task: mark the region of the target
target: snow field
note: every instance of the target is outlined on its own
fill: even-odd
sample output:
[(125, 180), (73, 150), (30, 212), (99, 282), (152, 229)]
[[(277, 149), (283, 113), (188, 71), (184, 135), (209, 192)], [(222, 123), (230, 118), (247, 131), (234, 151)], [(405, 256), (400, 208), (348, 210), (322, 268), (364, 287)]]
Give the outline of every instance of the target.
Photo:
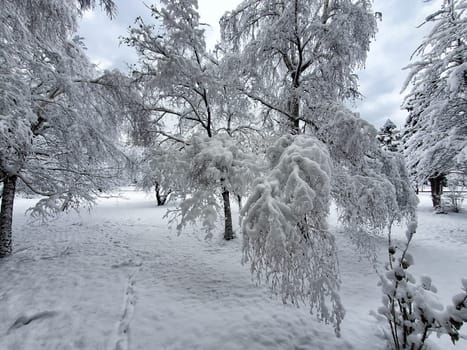
[[(191, 227), (179, 237), (163, 217), (166, 208), (155, 208), (154, 200), (143, 193), (125, 189), (124, 197), (102, 199), (91, 212), (71, 213), (47, 223), (32, 222), (23, 213), (33, 200), (23, 199), (17, 200), (14, 233), (15, 253), (0, 264), (0, 349), (17, 350), (54, 349), (95, 349), (116, 350), (139, 349), (273, 349), (384, 349), (384, 344), (377, 336), (379, 326), (369, 312), (380, 305), (380, 292), (375, 271), (342, 229), (335, 226), (335, 214), (329, 219), (337, 233), (342, 281), (341, 296), (347, 311), (343, 324), (342, 338), (336, 338), (331, 327), (318, 323), (304, 306), (285, 305), (264, 286), (256, 286), (251, 280), (248, 267), (240, 265), (241, 243), (239, 239), (227, 243), (216, 237), (210, 241), (203, 240), (204, 234)], [(412, 246), (415, 263), (413, 270), (417, 276), (428, 273), (439, 290), (440, 300), (446, 304), (459, 290), (461, 277), (467, 277), (467, 214), (433, 215), (429, 209), (429, 198), (422, 194), (419, 212), (419, 229)], [(374, 239), (378, 261), (384, 262), (386, 258), (384, 238)], [(434, 339), (433, 349), (454, 349), (447, 338)], [(460, 349), (467, 344), (464, 339), (455, 349)], [(403, 228), (394, 234), (402, 239)]]

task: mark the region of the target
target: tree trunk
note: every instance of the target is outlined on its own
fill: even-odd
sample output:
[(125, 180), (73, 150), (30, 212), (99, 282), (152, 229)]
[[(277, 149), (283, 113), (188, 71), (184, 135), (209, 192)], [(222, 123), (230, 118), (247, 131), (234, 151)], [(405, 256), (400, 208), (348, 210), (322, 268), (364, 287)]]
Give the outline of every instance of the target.
[(444, 177), (443, 175), (439, 175), (429, 179), (431, 188), (432, 203), (434, 208), (438, 208), (441, 206), (441, 202), (442, 188)]
[(230, 203), (230, 196), (229, 191), (224, 188), (222, 194), (224, 209), (224, 216), (225, 220), (224, 221), (225, 225), (224, 238), (226, 240), (230, 240), (234, 238), (232, 223), (232, 219)]
[(329, 17), (329, 0), (325, 0), (323, 6), (323, 11), (322, 18), (321, 20), (322, 24), (326, 24), (327, 21)]
[(170, 189), (164, 194), (158, 182), (155, 182), (155, 191), (157, 203), (158, 206), (162, 206), (165, 205), (169, 195), (170, 195), (171, 191)]
[(3, 182), (3, 188), (1, 201), (0, 222), (0, 258), (6, 257), (11, 254), (12, 250), (12, 230), (13, 208), (16, 186), (17, 176), (7, 176)]
[(242, 209), (242, 197), (241, 195), (237, 195), (237, 200), (240, 212)]
[(299, 99), (297, 96), (292, 96), (289, 98), (288, 105), (288, 109), (290, 114), (289, 119), (288, 128), (289, 126), (289, 131), (292, 135), (296, 135), (300, 134), (299, 121), (300, 106)]

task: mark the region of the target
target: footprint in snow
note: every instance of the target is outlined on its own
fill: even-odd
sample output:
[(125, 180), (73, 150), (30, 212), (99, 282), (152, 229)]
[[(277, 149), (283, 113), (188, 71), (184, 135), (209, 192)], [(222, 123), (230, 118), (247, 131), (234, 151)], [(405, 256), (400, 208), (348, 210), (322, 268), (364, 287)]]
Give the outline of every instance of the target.
[(140, 267), (143, 265), (142, 261), (138, 261), (136, 262), (131, 259), (127, 261), (126, 261), (116, 264), (115, 264), (110, 267), (114, 268), (129, 267)]
[(35, 313), (31, 315), (25, 315), (27, 314), (20, 315), (10, 327), (7, 332), (7, 334), (14, 330), (22, 327), (29, 324), (34, 321), (42, 320), (44, 319), (51, 318), (57, 315), (59, 313), (56, 311), (43, 311), (41, 312)]
[(128, 350), (130, 340), (129, 336), (130, 332), (130, 324), (133, 314), (136, 301), (136, 293), (134, 288), (135, 282), (133, 276), (129, 276), (128, 281), (127, 288), (126, 286), (124, 297), (122, 309), (122, 315), (117, 323), (116, 330), (116, 335), (112, 347), (108, 350)]

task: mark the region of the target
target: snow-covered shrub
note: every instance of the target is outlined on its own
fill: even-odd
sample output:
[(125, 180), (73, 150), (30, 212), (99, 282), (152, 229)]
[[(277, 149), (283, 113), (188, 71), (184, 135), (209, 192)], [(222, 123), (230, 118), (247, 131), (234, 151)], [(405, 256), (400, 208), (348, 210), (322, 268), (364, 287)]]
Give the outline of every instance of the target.
[(463, 202), (465, 198), (464, 192), (466, 189), (465, 183), (466, 179), (466, 175), (455, 173), (448, 175), (447, 179), (448, 189), (449, 191), (444, 193), (444, 195), (447, 200), (447, 206), (455, 212), (459, 212), (461, 210)]
[(280, 294), (284, 303), (289, 302), (296, 304), (304, 302), (309, 304), (312, 312), (316, 312), (319, 319), (333, 323), (337, 334), (344, 315), (344, 311), (337, 292), (339, 287), (337, 255), (334, 238), (327, 228), (327, 216), (329, 212), (331, 163), (328, 151), (322, 143), (313, 137), (302, 135), (295, 136), (287, 135), (278, 139), (268, 152), (271, 170), (267, 176), (256, 181), (253, 192), (242, 210), (244, 239), (243, 244), (243, 263), (249, 263), (253, 275), (258, 282), (267, 281), (272, 287), (273, 291)]
[(435, 295), (437, 291), (430, 278), (426, 276), (421, 277), (418, 284), (416, 278), (407, 270), (414, 264), (414, 260), (408, 249), (416, 230), (416, 222), (408, 224), (406, 233), (407, 241), (405, 246), (398, 254), (398, 247), (394, 246), (389, 235), (389, 261), (386, 266), (386, 273), (380, 275), (380, 284), (383, 292), (382, 305), (374, 315), (379, 320), (387, 323), (388, 327), (383, 330), (383, 334), (388, 343), (389, 348), (398, 350), (402, 349), (421, 350), (426, 348), (426, 342), (430, 335), (435, 333), (439, 336), (445, 334), (449, 335), (453, 343), (459, 340), (459, 331), (465, 321), (467, 323), (467, 279), (462, 280), (462, 292), (452, 298), (453, 304), (445, 308), (436, 300)]

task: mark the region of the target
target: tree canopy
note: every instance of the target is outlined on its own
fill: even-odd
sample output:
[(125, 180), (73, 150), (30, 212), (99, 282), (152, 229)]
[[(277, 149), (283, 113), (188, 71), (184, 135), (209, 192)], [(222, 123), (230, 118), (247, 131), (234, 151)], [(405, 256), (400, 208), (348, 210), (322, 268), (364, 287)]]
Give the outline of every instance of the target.
[(124, 106), (123, 97), (127, 94), (119, 92), (121, 86), (125, 86), (126, 77), (116, 72), (98, 74), (85, 55), (79, 41), (73, 36), (77, 27), (77, 18), (79, 9), (75, 1), (33, 1), (23, 2), (4, 0), (0, 17), (0, 83), (1, 87), (0, 108), (0, 178), (3, 183), (1, 222), (1, 255), (11, 252), (11, 214), (15, 190), (22, 190), (44, 196), (33, 210), (33, 214), (48, 215), (91, 202), (100, 192), (110, 187), (123, 165), (125, 158), (115, 142), (120, 137), (118, 127), (127, 116), (128, 109)]
[(429, 179), (445, 175), (450, 171), (459, 167), (465, 167), (467, 162), (467, 98), (466, 94), (467, 78), (467, 20), (465, 2), (457, 0), (444, 0), (440, 9), (426, 18), (426, 23), (434, 24), (431, 31), (414, 53), (414, 62), (407, 66), (409, 73), (404, 88), (408, 93), (402, 107), (408, 110), (409, 114), (406, 124), (403, 138), (407, 165), (416, 182), (420, 184)]
[[(403, 162), (400, 156), (382, 151), (376, 141), (376, 129), (345, 107), (344, 102), (358, 97), (356, 69), (364, 65), (371, 40), (376, 32), (376, 18), (369, 1), (292, 0), (279, 2), (273, 1), (245, 0), (221, 19), (223, 47), (230, 55), (231, 64), (239, 74), (235, 88), (260, 106), (263, 117), (272, 121), (277, 139), (268, 151), (270, 167), (262, 179), (257, 181), (244, 209), (244, 260), (250, 262), (252, 271), (259, 281), (266, 280), (287, 301), (305, 300), (319, 317), (334, 324), (337, 334), (344, 313), (338, 297), (339, 286), (334, 241), (325, 224), (331, 197), (339, 207), (341, 220), (352, 230), (381, 231), (395, 222), (413, 217), (417, 200), (411, 190)], [(315, 261), (310, 258), (307, 263), (300, 259), (304, 256), (326, 257)]]

